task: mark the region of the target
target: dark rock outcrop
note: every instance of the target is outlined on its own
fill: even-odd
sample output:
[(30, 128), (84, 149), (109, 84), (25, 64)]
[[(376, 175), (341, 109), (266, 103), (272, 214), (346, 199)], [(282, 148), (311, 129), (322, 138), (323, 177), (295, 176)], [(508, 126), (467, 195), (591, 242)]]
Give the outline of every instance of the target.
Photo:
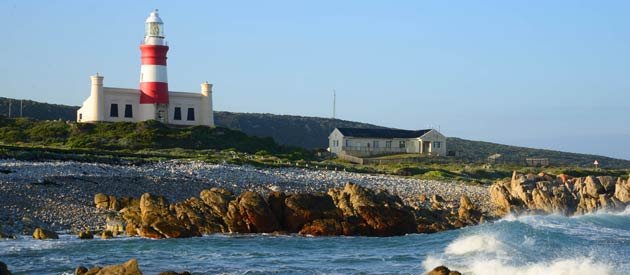
[(0, 262), (0, 275), (12, 275), (12, 274), (8, 269), (7, 265), (4, 262)]
[(497, 214), (502, 216), (511, 213), (558, 213), (569, 215), (591, 213), (601, 209), (617, 210), (625, 207), (630, 200), (629, 194), (630, 187), (629, 182), (620, 178), (616, 179), (607, 176), (597, 177), (572, 178), (565, 175), (561, 175), (557, 177), (542, 173), (537, 175), (532, 174), (524, 175), (514, 172), (511, 180), (499, 181), (490, 187), (490, 196), (492, 201), (497, 207)]
[(444, 266), (439, 266), (435, 268), (427, 273), (427, 275), (461, 275), (461, 273), (457, 271), (450, 270), (450, 269)]
[(33, 233), (33, 238), (36, 239), (40, 240), (53, 239), (57, 239), (59, 238), (56, 232), (55, 232), (51, 230), (45, 229), (41, 227), (36, 227)]
[[(215, 188), (201, 191), (200, 195), (180, 202), (169, 204), (166, 198), (145, 193), (141, 197), (138, 204), (128, 204), (118, 212), (118, 216), (107, 220), (121, 219), (116, 228), (124, 225), (126, 233), (130, 236), (140, 236), (150, 238), (176, 238), (198, 236), (202, 234), (223, 233), (295, 233), (318, 236), (351, 235), (376, 236), (392, 236), (418, 232), (430, 233), (477, 223), (481, 219), (481, 215), (468, 198), (461, 198), (459, 216), (457, 210), (440, 198), (434, 200), (442, 204), (439, 210), (426, 209), (414, 209), (404, 204), (399, 197), (382, 190), (375, 191), (349, 182), (343, 189), (332, 189), (326, 194), (287, 194), (275, 191), (270, 192), (266, 199), (256, 192), (247, 191), (237, 196), (225, 189)], [(104, 205), (105, 198), (111, 203), (111, 196), (103, 194), (95, 196), (95, 205)]]
[(138, 266), (138, 263), (136, 259), (132, 259), (122, 264), (118, 265), (114, 265), (102, 267), (95, 267), (88, 269), (82, 266), (77, 267), (75, 270), (75, 275), (141, 275), (142, 273)]

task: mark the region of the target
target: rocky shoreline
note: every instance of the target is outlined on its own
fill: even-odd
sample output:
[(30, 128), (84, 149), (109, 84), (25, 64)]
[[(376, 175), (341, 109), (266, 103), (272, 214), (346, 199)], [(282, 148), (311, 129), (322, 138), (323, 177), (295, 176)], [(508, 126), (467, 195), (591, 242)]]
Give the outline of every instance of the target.
[(54, 230), (75, 233), (86, 229), (99, 229), (105, 224), (110, 211), (96, 208), (94, 204), (94, 194), (101, 193), (118, 197), (132, 197), (139, 198), (145, 193), (162, 196), (169, 201), (180, 202), (199, 195), (203, 189), (222, 188), (237, 194), (250, 190), (265, 198), (272, 192), (279, 191), (289, 194), (305, 193), (324, 194), (331, 189), (342, 188), (349, 182), (374, 190), (382, 190), (399, 197), (405, 205), (415, 209), (431, 209), (431, 198), (437, 198), (444, 209), (452, 209), (456, 213), (462, 196), (466, 196), (483, 213), (491, 212), (494, 206), (488, 201), (487, 187), (468, 185), (460, 183), (420, 180), (396, 176), (363, 174), (301, 168), (286, 168), (260, 169), (248, 166), (218, 165), (186, 161), (169, 161), (138, 165), (117, 165), (55, 161), (30, 162), (26, 161), (0, 160), (0, 193), (0, 219), (5, 233), (30, 235), (38, 225)]

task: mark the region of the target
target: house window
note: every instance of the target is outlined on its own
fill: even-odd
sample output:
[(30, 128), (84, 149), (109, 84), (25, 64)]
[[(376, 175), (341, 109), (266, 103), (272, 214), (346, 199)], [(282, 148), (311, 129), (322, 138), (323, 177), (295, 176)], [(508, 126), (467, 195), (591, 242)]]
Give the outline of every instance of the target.
[(405, 141), (400, 141), (399, 144), (399, 148), (405, 148)]
[(194, 108), (188, 108), (187, 111), (187, 120), (190, 121), (194, 121), (195, 119)]
[(392, 148), (392, 141), (386, 141), (385, 144), (385, 148)]
[(125, 106), (124, 117), (127, 118), (131, 118), (133, 117), (132, 106), (131, 104), (126, 104)]
[(113, 103), (112, 105), (111, 103), (110, 110), (110, 117), (116, 117), (120, 116), (118, 114), (118, 104)]
[(182, 107), (175, 107), (174, 110), (174, 120), (180, 120), (182, 119), (181, 108)]
[(373, 147), (375, 148), (379, 148), (380, 144), (379, 146), (379, 141), (373, 141)]
[(441, 146), (441, 142), (436, 142), (438, 141), (434, 142), (433, 143), (433, 147), (436, 148), (440, 148)]
[(333, 140), (333, 147), (338, 147), (339, 145), (339, 141), (337, 140)]
[(81, 122), (82, 118), (82, 113), (80, 113), (79, 115), (79, 119)]
[(345, 141), (345, 147), (350, 147), (351, 143), (351, 140), (347, 139)]

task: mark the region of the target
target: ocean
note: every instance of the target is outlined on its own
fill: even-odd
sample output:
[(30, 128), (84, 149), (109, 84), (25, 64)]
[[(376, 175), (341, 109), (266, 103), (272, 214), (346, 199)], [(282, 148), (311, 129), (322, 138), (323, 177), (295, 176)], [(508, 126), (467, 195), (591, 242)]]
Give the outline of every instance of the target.
[(59, 240), (38, 241), (28, 237), (21, 237), (17, 240), (0, 241), (0, 261), (7, 263), (14, 274), (73, 274), (75, 268), (80, 265), (86, 266), (118, 264), (136, 257), (144, 274), (155, 274), (165, 270), (189, 271), (195, 274), (420, 274), (442, 264), (466, 274), (586, 274), (630, 274), (630, 208), (620, 213), (600, 213), (571, 217), (555, 215), (508, 217), (492, 223), (433, 234), (416, 234), (398, 237), (377, 238), (373, 237), (314, 237), (259, 235), (212, 235), (199, 238), (155, 240), (136, 238), (119, 238), (108, 240), (79, 240), (74, 236), (62, 234)]

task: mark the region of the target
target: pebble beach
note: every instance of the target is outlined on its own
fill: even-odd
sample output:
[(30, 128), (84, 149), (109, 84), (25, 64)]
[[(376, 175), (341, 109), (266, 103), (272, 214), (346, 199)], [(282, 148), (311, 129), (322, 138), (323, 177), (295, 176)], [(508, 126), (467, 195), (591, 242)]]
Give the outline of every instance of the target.
[(19, 233), (26, 230), (29, 225), (45, 224), (55, 230), (65, 230), (74, 231), (86, 228), (97, 228), (105, 224), (105, 216), (101, 210), (95, 208), (93, 198), (96, 193), (104, 193), (112, 195), (138, 197), (147, 192), (163, 196), (172, 201), (181, 201), (193, 196), (198, 196), (201, 190), (216, 187), (223, 187), (238, 193), (249, 190), (264, 194), (272, 190), (279, 190), (289, 193), (314, 192), (325, 192), (331, 188), (339, 188), (349, 182), (356, 183), (372, 189), (385, 189), (398, 196), (411, 205), (418, 202), (419, 196), (424, 194), (429, 197), (435, 194), (442, 196), (447, 201), (457, 201), (464, 194), (485, 213), (493, 209), (488, 199), (487, 187), (470, 185), (463, 183), (413, 179), (397, 176), (369, 174), (301, 168), (264, 168), (186, 161), (167, 161), (136, 165), (116, 165), (96, 163), (85, 163), (69, 161), (44, 161), (38, 162), (10, 160), (0, 160), (0, 220), (4, 227), (4, 231)]

